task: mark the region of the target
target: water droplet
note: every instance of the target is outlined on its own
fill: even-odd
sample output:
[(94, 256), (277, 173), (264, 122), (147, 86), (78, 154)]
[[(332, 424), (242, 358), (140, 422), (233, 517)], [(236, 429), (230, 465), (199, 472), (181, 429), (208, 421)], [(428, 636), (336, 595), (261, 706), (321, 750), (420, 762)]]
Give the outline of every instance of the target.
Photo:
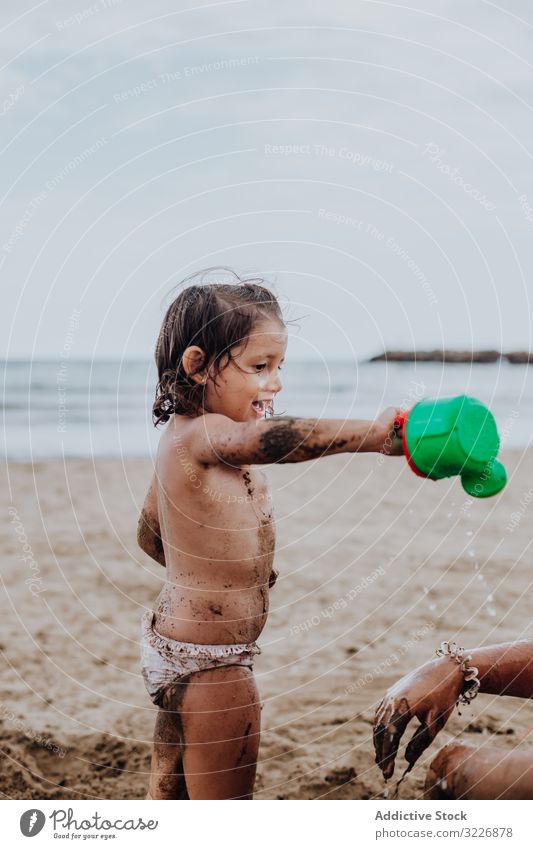
[(473, 531), (470, 530), (466, 532), (466, 536), (469, 537), (471, 537), (473, 535)]
[(424, 586), (423, 589), (424, 594), (427, 594), (429, 592), (429, 588), (426, 586)]
[(487, 598), (488, 603), (489, 602), (491, 602), (495, 599), (493, 599), (493, 595), (491, 594), (489, 594)]
[(484, 578), (482, 574), (480, 573), (478, 573), (477, 578), (478, 580), (483, 582), (484, 580)]
[(489, 607), (488, 610), (488, 612), (490, 616), (494, 616), (496, 615), (496, 611), (493, 607)]
[(430, 603), (429, 605), (429, 609), (433, 611), (434, 610), (436, 609), (436, 604), (434, 603)]
[(453, 512), (452, 514), (451, 512), (447, 514), (447, 518), (449, 519), (452, 518), (453, 514)]
[(474, 557), (475, 555), (475, 551), (474, 549), (470, 549), (468, 552), (468, 553), (470, 557)]

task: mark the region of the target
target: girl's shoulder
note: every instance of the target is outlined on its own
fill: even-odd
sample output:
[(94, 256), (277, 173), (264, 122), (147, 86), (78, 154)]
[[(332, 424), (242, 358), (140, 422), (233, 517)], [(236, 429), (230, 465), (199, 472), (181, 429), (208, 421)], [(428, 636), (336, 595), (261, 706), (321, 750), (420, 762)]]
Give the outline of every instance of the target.
[(218, 466), (221, 462), (221, 447), (229, 443), (238, 444), (241, 434), (242, 424), (236, 422), (224, 415), (216, 413), (205, 413), (195, 417), (179, 416), (173, 415), (169, 420), (168, 427), (160, 442), (159, 450), (162, 456), (172, 454), (172, 459), (178, 459), (182, 464), (185, 458), (189, 461), (203, 467), (211, 465)]

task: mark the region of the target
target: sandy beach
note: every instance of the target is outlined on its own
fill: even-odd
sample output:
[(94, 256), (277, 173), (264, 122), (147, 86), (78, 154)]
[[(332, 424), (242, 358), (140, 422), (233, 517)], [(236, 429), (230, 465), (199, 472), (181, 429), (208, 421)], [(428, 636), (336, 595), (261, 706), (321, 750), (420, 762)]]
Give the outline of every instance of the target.
[[(261, 747), (256, 790), (257, 799), (368, 799), (382, 796), (385, 786), (374, 763), (371, 736), (373, 711), (388, 686), (412, 668), (432, 656), (440, 640), (454, 638), (468, 647), (531, 636), (531, 529), (533, 453), (508, 450), (501, 455), (510, 476), (507, 488), (496, 498), (471, 502), (457, 480), (430, 482), (414, 477), (402, 458), (384, 459), (376, 455), (340, 455), (302, 464), (267, 467), (274, 497), (278, 538), (276, 565), (281, 574), (271, 596), (271, 615), (261, 638), (256, 674), (263, 702)], [(151, 461), (137, 460), (61, 460), (3, 465), (2, 603), (0, 707), (3, 747), (1, 792), (4, 798), (142, 799), (146, 792), (155, 709), (145, 691), (138, 665), (139, 618), (158, 593), (165, 571), (135, 546), (136, 521), (151, 477)], [(533, 706), (518, 699), (481, 696), (452, 721), (400, 787), (400, 799), (420, 796), (427, 764), (440, 746), (459, 734), (469, 741), (502, 747), (533, 746)], [(406, 764), (400, 756), (395, 779)]]

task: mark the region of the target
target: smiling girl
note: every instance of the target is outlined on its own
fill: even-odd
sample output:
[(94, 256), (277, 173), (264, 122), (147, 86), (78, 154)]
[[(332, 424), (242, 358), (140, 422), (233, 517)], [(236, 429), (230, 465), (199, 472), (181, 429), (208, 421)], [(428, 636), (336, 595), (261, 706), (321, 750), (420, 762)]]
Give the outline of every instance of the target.
[(252, 799), (260, 732), (260, 701), (253, 673), (253, 659), (260, 651), (256, 643), (268, 616), (269, 590), (274, 585), (275, 522), (266, 476), (257, 465), (300, 462), (341, 452), (375, 451), (398, 455), (403, 449), (393, 426), (398, 409), (389, 408), (376, 421), (312, 419), (274, 415), (274, 399), (282, 389), (280, 374), (287, 347), (287, 330), (279, 304), (271, 291), (257, 281), (240, 281), (235, 284), (192, 285), (182, 291), (167, 310), (155, 350), (159, 378), (153, 412), (155, 426), (169, 422), (159, 442), (154, 475), (138, 525), (138, 544), (166, 568), (166, 580), (154, 608), (142, 616), (141, 665), (146, 687), (158, 711), (155, 728), (149, 798)]

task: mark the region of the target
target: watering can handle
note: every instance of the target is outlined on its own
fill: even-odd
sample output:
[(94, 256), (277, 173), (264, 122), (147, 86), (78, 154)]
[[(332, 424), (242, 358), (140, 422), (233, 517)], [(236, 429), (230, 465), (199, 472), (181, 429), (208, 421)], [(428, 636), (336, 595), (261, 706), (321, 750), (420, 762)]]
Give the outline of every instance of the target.
[(406, 412), (402, 412), (398, 414), (394, 422), (394, 429), (399, 430), (403, 428), (408, 417), (408, 411)]
[(409, 448), (407, 441), (406, 427), (405, 426), (409, 416), (410, 410), (399, 412), (396, 417), (393, 425), (395, 430), (400, 431), (401, 429), (401, 436), (403, 447), (403, 451), (409, 466), (416, 475), (424, 478), (428, 475), (423, 474), (416, 466), (411, 458)]

